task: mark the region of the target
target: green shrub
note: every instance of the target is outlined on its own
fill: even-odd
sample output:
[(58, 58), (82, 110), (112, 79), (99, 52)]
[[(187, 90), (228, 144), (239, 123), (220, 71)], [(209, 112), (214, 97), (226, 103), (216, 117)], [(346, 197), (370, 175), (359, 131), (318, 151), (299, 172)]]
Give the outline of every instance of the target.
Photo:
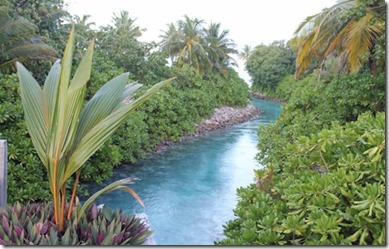
[(0, 209), (0, 221), (2, 225), (0, 228), (0, 245), (15, 245), (19, 246), (24, 245), (66, 246), (87, 245), (141, 245), (152, 232), (149, 229), (141, 220), (133, 215), (125, 215), (122, 211), (117, 209), (112, 212), (107, 206), (99, 210), (96, 205), (91, 206), (80, 222), (76, 223), (74, 215), (66, 224), (64, 232), (59, 232), (54, 222), (54, 209), (52, 203), (28, 203), (24, 205), (17, 204), (5, 209)]
[(234, 212), (238, 218), (229, 222), (224, 226), (227, 239), (216, 243), (223, 245), (366, 245), (385, 245), (385, 113), (379, 113), (374, 117), (370, 112), (359, 116), (357, 121), (341, 125), (337, 122), (333, 123), (331, 129), (323, 129), (319, 133), (308, 136), (299, 136), (293, 144), (285, 144), (285, 149), (282, 155), (284, 159), (282, 165), (269, 165), (265, 169), (257, 171), (257, 185), (253, 184), (247, 188), (238, 189), (239, 202)]
[[(385, 100), (385, 81), (383, 73), (377, 77), (373, 77), (367, 74), (355, 74), (332, 81), (327, 84), (318, 83), (316, 78), (309, 77), (290, 84), (293, 89), (289, 97), (287, 97), (288, 102), (282, 106), (283, 112), (274, 124), (260, 127), (259, 134), (260, 138), (258, 158), (262, 164), (266, 165), (270, 163), (275, 164), (282, 164), (284, 159), (284, 154), (285, 144), (292, 143), (298, 137), (317, 133), (324, 128), (329, 128), (332, 121), (338, 121), (343, 124), (349, 121), (355, 121), (358, 115), (367, 111), (375, 112), (377, 105), (384, 106)], [(281, 88), (286, 86), (281, 84)]]
[(19, 88), (18, 80), (16, 74), (8, 75), (4, 75), (0, 74), (0, 139), (7, 139), (8, 149), (8, 203), (13, 203), (16, 201), (25, 202), (31, 200), (49, 200), (50, 194), (45, 171), (34, 149), (29, 135), (26, 126), (23, 116), (23, 110), (20, 97), (18, 92)]
[[(218, 73), (210, 74), (203, 79), (193, 68), (184, 66), (180, 68), (174, 68), (172, 72), (163, 72), (163, 74), (171, 73), (178, 78), (173, 84), (160, 92), (138, 109), (133, 112), (133, 114), (85, 164), (80, 178), (82, 182), (94, 182), (101, 183), (112, 175), (114, 167), (133, 163), (155, 149), (157, 145), (165, 140), (179, 141), (183, 135), (193, 132), (197, 123), (211, 115), (215, 107), (226, 105), (238, 107), (246, 105), (249, 99), (249, 90), (247, 85), (234, 71), (230, 71), (227, 77), (223, 77)], [(39, 159), (32, 145), (23, 117), (23, 111), (18, 91), (17, 79), (15, 75), (0, 75), (0, 137), (7, 140), (9, 145), (8, 194), (9, 203), (43, 200), (49, 200), (50, 193), (48, 189), (47, 178)], [(121, 74), (124, 70), (116, 65), (103, 55), (97, 52), (93, 62), (91, 77), (86, 93), (86, 99), (90, 99), (101, 86), (115, 75)], [(160, 57), (156, 56), (157, 62), (150, 62), (153, 69), (159, 63)], [(158, 75), (153, 75), (149, 73), (143, 77), (158, 78)], [(87, 193), (86, 189), (81, 188), (80, 193)]]

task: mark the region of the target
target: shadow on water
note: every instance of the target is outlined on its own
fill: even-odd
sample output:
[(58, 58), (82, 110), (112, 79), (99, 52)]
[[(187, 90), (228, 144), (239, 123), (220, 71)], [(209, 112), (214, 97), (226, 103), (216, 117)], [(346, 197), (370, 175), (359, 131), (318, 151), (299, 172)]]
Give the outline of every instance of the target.
[[(147, 213), (157, 245), (213, 245), (214, 241), (223, 238), (223, 230), (222, 225), (234, 217), (233, 212), (237, 202), (236, 195), (236, 189), (241, 186), (246, 186), (253, 182), (253, 170), (261, 167), (254, 158), (257, 152), (256, 146), (258, 142), (257, 131), (259, 126), (274, 121), (279, 115), (282, 109), (278, 103), (262, 100), (254, 100), (253, 104), (265, 112), (256, 119), (202, 136), (194, 138), (177, 145), (172, 149), (149, 157), (140, 161), (134, 165), (123, 166), (114, 170), (113, 177), (105, 182), (107, 183), (128, 177), (136, 177), (140, 179), (132, 187), (140, 196), (145, 204), (143, 209), (129, 194), (123, 191), (116, 191), (103, 196), (97, 200), (98, 204), (105, 203), (112, 209), (119, 208), (128, 213)], [(91, 184), (86, 187), (93, 193), (103, 187)]]

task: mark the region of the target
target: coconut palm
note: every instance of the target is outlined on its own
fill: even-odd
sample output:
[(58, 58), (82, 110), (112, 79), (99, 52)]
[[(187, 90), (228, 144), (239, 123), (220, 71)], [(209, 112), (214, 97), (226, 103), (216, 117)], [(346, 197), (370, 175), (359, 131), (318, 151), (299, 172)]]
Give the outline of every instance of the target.
[(114, 14), (113, 20), (114, 24), (113, 28), (115, 29), (118, 35), (126, 35), (127, 37), (131, 37), (135, 39), (141, 36), (143, 31), (145, 31), (145, 29), (141, 29), (140, 27), (135, 25), (136, 18), (132, 19), (127, 11), (121, 11), (118, 15)]
[(205, 22), (196, 18), (192, 19), (185, 15), (183, 20), (179, 20), (178, 23), (179, 30), (183, 33), (185, 40), (184, 40), (180, 51), (178, 57), (177, 64), (180, 65), (184, 62), (189, 64), (193, 66), (198, 70), (201, 75), (203, 75), (206, 69), (211, 67), (211, 63), (207, 55), (207, 53), (204, 47), (204, 41), (202, 37), (202, 24)]
[(253, 50), (251, 46), (246, 44), (239, 53), (239, 58), (245, 61), (245, 63), (246, 63), (250, 55), (252, 54)]
[(14, 17), (10, 8), (0, 5), (0, 24), (1, 22), (0, 31), (0, 71), (10, 71), (14, 69), (15, 62), (18, 61), (26, 62), (33, 59), (50, 59), (54, 61), (57, 56), (57, 52), (48, 45), (42, 42), (40, 38), (36, 35), (37, 27), (22, 17)]
[(236, 45), (232, 40), (228, 38), (229, 32), (228, 30), (221, 30), (220, 23), (212, 23), (205, 29), (203, 29), (204, 40), (206, 45), (206, 49), (208, 56), (213, 68), (215, 68), (225, 76), (226, 71), (226, 67), (233, 65), (237, 65), (236, 61), (231, 57), (231, 54), (236, 54), (239, 52), (235, 49)]
[[(208, 57), (207, 53), (205, 49), (205, 45), (202, 33), (202, 25), (204, 21), (196, 18), (192, 19), (185, 15), (184, 19), (177, 21), (177, 32), (175, 30), (175, 25), (170, 24), (168, 29), (162, 37), (161, 47), (162, 51), (169, 51), (171, 57), (176, 58), (175, 65), (177, 66), (181, 66), (185, 63), (194, 66), (202, 76), (207, 68), (211, 68), (211, 63)], [(176, 33), (178, 32), (181, 34)]]
[(351, 72), (355, 72), (359, 70), (363, 64), (369, 61), (371, 70), (374, 75), (376, 63), (374, 56), (374, 51), (377, 39), (384, 35), (385, 29), (384, 21), (385, 11), (385, 4), (378, 0), (374, 1), (372, 5), (364, 5), (363, 1), (359, 0), (342, 0), (333, 6), (325, 9), (321, 12), (315, 15), (307, 17), (305, 21), (298, 27), (295, 33), (299, 41), (296, 63), (296, 78), (300, 76), (310, 63), (314, 57), (319, 61), (319, 68), (323, 65), (326, 59), (330, 55), (339, 56), (345, 58), (344, 65), (346, 71)]
[(168, 30), (167, 31), (163, 31), (163, 35), (160, 35), (160, 38), (162, 38), (162, 41), (160, 42), (161, 50), (169, 55), (171, 62), (172, 66), (175, 61), (176, 60), (179, 53), (181, 51), (182, 45), (184, 42), (185, 38), (182, 32), (179, 31), (177, 27), (174, 23), (171, 23), (166, 26), (168, 26)]
[[(71, 80), (72, 59), (74, 48), (74, 27), (73, 25), (64, 53), (62, 62), (57, 61), (52, 67), (42, 88), (21, 63), (17, 63), (17, 71), (21, 88), (21, 95), (27, 127), (34, 146), (47, 172), (49, 184), (53, 197), (55, 220), (59, 230), (63, 230), (66, 216), (70, 219), (82, 166), (95, 151), (99, 149), (114, 132), (122, 122), (126, 120), (131, 112), (155, 92), (171, 80), (164, 81), (157, 84), (135, 100), (134, 92), (142, 86), (135, 83), (127, 84), (129, 74), (125, 73), (111, 80), (102, 87), (83, 108), (86, 85), (90, 76), (94, 42), (92, 41)], [(98, 192), (85, 202), (81, 209), (77, 206), (77, 221), (81, 219), (89, 205), (101, 194), (117, 189), (121, 189), (127, 191), (140, 201), (135, 192), (123, 184), (129, 183), (129, 178), (109, 185), (102, 190)], [(70, 178), (75, 175), (75, 181), (69, 204), (67, 200), (67, 185)]]

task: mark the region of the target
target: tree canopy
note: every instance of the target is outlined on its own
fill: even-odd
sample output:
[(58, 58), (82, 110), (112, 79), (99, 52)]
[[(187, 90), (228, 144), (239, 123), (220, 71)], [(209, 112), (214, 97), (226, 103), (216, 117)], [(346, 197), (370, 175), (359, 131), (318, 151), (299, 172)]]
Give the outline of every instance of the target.
[(368, 63), (368, 66), (372, 74), (377, 74), (377, 62), (383, 66), (384, 54), (379, 53), (385, 50), (385, 40), (381, 37), (385, 36), (385, 3), (381, 0), (342, 0), (333, 6), (325, 9), (320, 13), (307, 17), (305, 21), (300, 24), (295, 33), (298, 43), (298, 49), (296, 63), (296, 78), (298, 78), (308, 66), (313, 59), (317, 59), (319, 68), (321, 68), (326, 60), (330, 56), (336, 56), (342, 61), (340, 70), (348, 72), (355, 72)]
[(273, 91), (276, 89), (277, 85), (286, 74), (293, 72), (294, 68), (294, 55), (292, 50), (282, 41), (276, 41), (269, 45), (263, 45), (256, 46), (247, 59), (246, 68), (248, 72), (252, 79), (252, 88), (256, 90), (263, 91), (269, 90)]

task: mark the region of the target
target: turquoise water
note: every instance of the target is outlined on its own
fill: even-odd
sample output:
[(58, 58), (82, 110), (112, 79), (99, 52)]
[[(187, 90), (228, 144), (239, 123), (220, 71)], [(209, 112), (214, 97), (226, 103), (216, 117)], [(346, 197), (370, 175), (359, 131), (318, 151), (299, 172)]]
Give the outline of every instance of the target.
[[(128, 177), (136, 177), (140, 179), (135, 184), (130, 186), (139, 194), (145, 204), (145, 208), (141, 207), (126, 191), (116, 191), (100, 197), (97, 202), (106, 204), (113, 208), (119, 208), (128, 213), (147, 213), (157, 245), (212, 245), (215, 241), (223, 238), (223, 225), (229, 220), (234, 218), (233, 211), (237, 203), (236, 189), (241, 186), (246, 186), (253, 182), (253, 170), (261, 167), (254, 158), (257, 152), (256, 148), (258, 141), (257, 134), (258, 126), (267, 124), (278, 117), (281, 111), (280, 105), (273, 102), (261, 100), (254, 100), (253, 104), (265, 112), (261, 116), (253, 120), (186, 141), (165, 152), (153, 155), (146, 159), (140, 161), (135, 165), (126, 166), (116, 169), (113, 176), (107, 183)], [(93, 185), (88, 187), (92, 193), (103, 187)]]

